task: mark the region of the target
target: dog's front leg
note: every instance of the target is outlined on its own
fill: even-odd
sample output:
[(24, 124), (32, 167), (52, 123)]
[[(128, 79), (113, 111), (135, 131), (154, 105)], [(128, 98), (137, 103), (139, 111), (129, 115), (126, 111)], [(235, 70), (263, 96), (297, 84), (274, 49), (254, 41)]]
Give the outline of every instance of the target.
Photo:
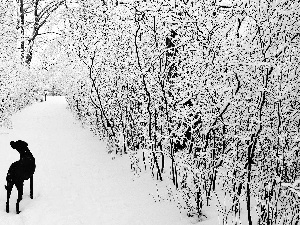
[(16, 214), (19, 214), (20, 213), (19, 208), (19, 201), (17, 201), (16, 206)]
[(18, 190), (18, 197), (16, 205), (16, 213), (19, 214), (20, 212), (19, 208), (19, 204), (22, 199), (23, 193), (23, 183), (18, 184), (16, 185)]
[(30, 198), (33, 199), (33, 175), (30, 179)]
[(7, 184), (5, 187), (7, 191), (7, 195), (6, 208), (6, 212), (9, 213), (9, 201), (11, 193), (12, 188), (11, 185)]
[(7, 191), (7, 195), (6, 208), (6, 212), (9, 213), (9, 199), (10, 197)]

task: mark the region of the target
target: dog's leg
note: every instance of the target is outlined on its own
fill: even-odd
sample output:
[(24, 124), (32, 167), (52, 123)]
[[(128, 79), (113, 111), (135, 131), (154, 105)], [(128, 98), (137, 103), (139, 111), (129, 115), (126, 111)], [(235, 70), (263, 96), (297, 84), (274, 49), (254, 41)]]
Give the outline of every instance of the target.
[(6, 208), (6, 212), (9, 213), (9, 202), (10, 194), (8, 190), (7, 191), (7, 195)]
[(33, 199), (33, 174), (32, 177), (30, 179), (30, 198)]
[(19, 208), (19, 202), (17, 200), (16, 207), (16, 214), (19, 214), (20, 213)]
[(9, 213), (9, 201), (13, 185), (12, 185), (8, 183), (7, 184), (5, 187), (7, 191), (7, 195), (6, 208), (6, 212)]
[(9, 213), (9, 199), (10, 197), (7, 191), (7, 195), (6, 208), (6, 212)]
[(22, 199), (23, 193), (23, 183), (19, 183), (21, 184), (16, 185), (18, 190), (18, 197), (16, 205), (16, 213), (19, 214), (20, 212), (19, 208), (19, 204)]

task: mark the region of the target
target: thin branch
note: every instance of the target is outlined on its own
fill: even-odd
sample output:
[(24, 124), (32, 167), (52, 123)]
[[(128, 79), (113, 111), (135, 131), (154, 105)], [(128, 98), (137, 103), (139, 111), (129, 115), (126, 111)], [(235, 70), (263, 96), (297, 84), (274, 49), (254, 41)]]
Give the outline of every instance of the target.
[[(286, 49), (287, 48), (289, 47), (288, 43), (283, 49), (276, 54), (275, 53), (275, 58), (278, 58)], [(294, 38), (291, 38), (290, 42), (292, 42), (296, 37), (300, 36), (300, 33), (296, 33), (293, 37)]]
[[(218, 116), (216, 117), (214, 121), (210, 127), (209, 131), (206, 134), (206, 141), (204, 149), (205, 149), (205, 152), (208, 146), (208, 138), (210, 133), (216, 124), (220, 117), (221, 118), (222, 118), (224, 113), (225, 113), (230, 105), (231, 102), (229, 101)], [(236, 96), (240, 88), (240, 82), (238, 78), (237, 73), (235, 73), (235, 76), (237, 80), (237, 85), (235, 93)], [(197, 123), (201, 121), (201, 117), (195, 122), (196, 123)]]
[(54, 32), (46, 32), (42, 33), (38, 33), (36, 36), (42, 35), (51, 34), (64, 35), (62, 33)]

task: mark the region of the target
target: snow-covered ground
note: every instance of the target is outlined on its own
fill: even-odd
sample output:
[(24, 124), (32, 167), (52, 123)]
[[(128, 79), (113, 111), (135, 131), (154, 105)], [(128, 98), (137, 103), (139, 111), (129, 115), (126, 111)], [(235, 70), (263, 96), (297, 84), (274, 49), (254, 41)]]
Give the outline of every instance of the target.
[[(27, 225), (78, 225), (82, 224), (87, 225), (161, 225), (185, 225), (191, 222), (187, 217), (180, 214), (174, 202), (161, 202), (155, 203), (152, 196), (157, 194), (155, 183), (149, 175), (134, 179), (134, 175), (130, 170), (130, 164), (127, 156), (114, 158), (106, 152), (104, 144), (88, 130), (83, 128), (73, 117), (71, 112), (67, 110), (67, 104), (64, 97), (49, 97), (46, 102), (38, 103), (26, 108), (12, 117), (13, 129), (0, 129), (0, 225), (18, 224)], [(34, 177), (34, 199), (29, 199), (29, 181), (25, 181), (23, 199), (20, 204), (21, 214), (15, 214), (15, 204), (18, 193), (14, 187), (10, 202), (10, 214), (5, 213), (6, 192), (4, 188), (6, 173), (11, 163), (19, 159), (19, 153), (10, 147), (9, 142), (21, 139), (27, 142), (36, 160), (37, 167)]]

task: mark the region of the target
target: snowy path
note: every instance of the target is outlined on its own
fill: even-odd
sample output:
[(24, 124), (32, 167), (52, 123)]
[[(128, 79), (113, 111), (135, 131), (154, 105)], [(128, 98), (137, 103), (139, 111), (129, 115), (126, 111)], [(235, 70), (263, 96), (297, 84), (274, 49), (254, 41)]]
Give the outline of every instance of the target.
[[(34, 104), (13, 116), (13, 124), (14, 128), (6, 133), (2, 129), (0, 136), (0, 224), (29, 225), (78, 225), (82, 224), (91, 225), (167, 225), (188, 224), (187, 220), (182, 218), (174, 204), (160, 203), (155, 203), (148, 194), (155, 191), (155, 185), (151, 180), (139, 179), (133, 183), (129, 165), (126, 157), (119, 157), (114, 160), (106, 153), (104, 144), (95, 137), (87, 130), (83, 129), (66, 108), (67, 104), (63, 97), (51, 97), (46, 102)], [(4, 187), (7, 170), (12, 162), (18, 160), (19, 154), (8, 145), (10, 141), (19, 139), (26, 141), (36, 159), (37, 168), (34, 178), (34, 200), (29, 199), (29, 181), (24, 182), (24, 193), (20, 208), (22, 212), (18, 215), (15, 214), (15, 205), (17, 194), (14, 187), (12, 194), (10, 207), (11, 213), (7, 214), (5, 210), (6, 194)]]

